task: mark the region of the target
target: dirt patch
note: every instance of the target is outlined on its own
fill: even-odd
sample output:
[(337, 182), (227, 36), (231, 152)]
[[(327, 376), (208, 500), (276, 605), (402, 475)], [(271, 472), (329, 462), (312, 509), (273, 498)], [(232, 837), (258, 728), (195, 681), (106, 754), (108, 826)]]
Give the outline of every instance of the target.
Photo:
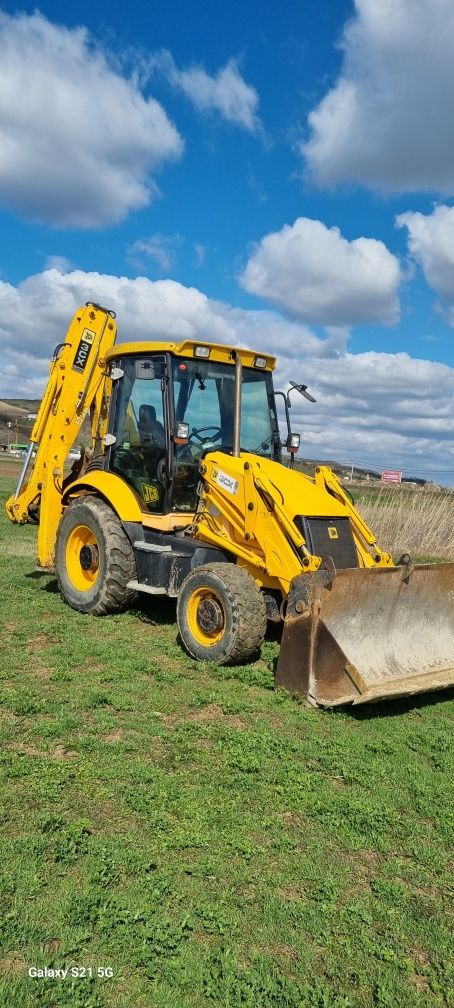
[(151, 713), (162, 721), (167, 727), (172, 728), (178, 725), (190, 723), (197, 724), (209, 724), (220, 720), (224, 717), (221, 707), (217, 704), (213, 704), (196, 711), (189, 711), (183, 715), (175, 713), (169, 714), (158, 711), (152, 711)]
[(11, 749), (21, 754), (26, 755), (33, 757), (43, 757), (47, 754), (42, 750), (34, 747), (25, 743), (10, 742), (7, 746), (8, 749)]
[(381, 863), (381, 858), (374, 850), (362, 849), (353, 854), (346, 855), (345, 859), (350, 866), (350, 870), (352, 882), (352, 892), (365, 892), (367, 893), (371, 891), (371, 882), (373, 882), (379, 871)]
[(88, 673), (92, 673), (101, 672), (105, 670), (105, 665), (104, 665), (88, 660), (83, 666), (74, 666), (69, 670), (72, 674), (77, 675), (77, 674), (85, 677)]
[(57, 952), (61, 946), (60, 940), (56, 939), (52, 939), (43, 943), (43, 947), (49, 954), (53, 954)]
[(260, 717), (266, 718), (272, 726), (278, 729), (281, 729), (283, 725), (283, 719), (279, 715), (268, 713), (261, 713)]
[(164, 714), (161, 712), (155, 711), (151, 712), (162, 719), (167, 726), (171, 727), (182, 724), (194, 724), (207, 725), (221, 722), (237, 730), (243, 731), (250, 728), (250, 723), (244, 719), (232, 714), (225, 714), (219, 704), (214, 703), (195, 711), (189, 711), (183, 714)]
[(418, 974), (409, 974), (409, 982), (413, 988), (419, 992), (427, 994), (431, 992), (432, 989), (430, 983), (422, 976)]
[(44, 666), (32, 666), (30, 671), (33, 676), (41, 679), (46, 680), (54, 674), (54, 670), (48, 668)]
[(118, 804), (112, 799), (107, 799), (97, 803), (97, 804), (90, 809), (90, 814), (91, 818), (96, 817), (108, 822), (110, 822), (118, 813)]
[(419, 948), (414, 949), (410, 950), (410, 956), (417, 966), (425, 968), (430, 967), (431, 963), (430, 959), (427, 953), (423, 950)]
[(59, 638), (49, 635), (45, 633), (42, 633), (33, 638), (29, 638), (27, 642), (27, 646), (39, 650), (50, 645), (59, 644), (60, 642)]
[(100, 737), (103, 742), (112, 743), (117, 743), (123, 741), (124, 737), (124, 733), (123, 729), (119, 728), (106, 734), (102, 734)]
[(41, 757), (39, 758), (65, 759), (69, 759), (77, 757), (79, 753), (67, 749), (61, 745), (57, 745), (52, 752), (37, 748), (26, 743), (10, 742), (6, 748), (16, 751), (20, 754), (29, 756), (34, 758)]
[(136, 814), (131, 810), (120, 809), (118, 801), (111, 799), (106, 799), (90, 807), (90, 818), (92, 827), (99, 833), (110, 835), (116, 833), (125, 833), (138, 830), (144, 825), (140, 815)]
[(381, 863), (381, 858), (375, 851), (368, 849), (359, 849), (354, 857), (355, 865), (358, 861), (369, 868), (378, 869)]
[(277, 946), (264, 950), (274, 956), (285, 960), (291, 962), (295, 962), (299, 958), (297, 953), (295, 949), (289, 946), (285, 945), (277, 945)]
[(290, 811), (282, 813), (280, 818), (285, 822), (291, 825), (299, 828), (303, 825), (302, 821), (297, 814)]
[(4, 629), (8, 632), (12, 633), (16, 631), (19, 627), (19, 623), (12, 621), (6, 621), (4, 625)]
[(10, 711), (0, 709), (0, 724), (6, 728), (11, 727), (15, 728), (19, 719), (17, 716)]
[(207, 946), (211, 945), (216, 941), (216, 936), (215, 936), (203, 931), (195, 931), (192, 936), (192, 940), (197, 943)]
[(54, 749), (50, 755), (54, 758), (59, 759), (70, 759), (77, 758), (79, 754), (75, 751), (67, 749), (62, 745), (57, 745)]
[(251, 727), (250, 723), (245, 719), (239, 717), (235, 715), (225, 715), (225, 720), (228, 725), (236, 730), (243, 731), (247, 730)]
[(302, 895), (300, 891), (297, 887), (293, 886), (289, 886), (287, 887), (283, 887), (278, 889), (278, 893), (281, 898), (288, 901), (301, 901)]
[(26, 969), (26, 963), (22, 956), (19, 952), (10, 952), (0, 959), (0, 973), (15, 975), (19, 975), (24, 973)]
[(445, 894), (444, 889), (436, 886), (416, 886), (411, 889), (413, 894), (423, 900), (429, 901), (442, 900)]

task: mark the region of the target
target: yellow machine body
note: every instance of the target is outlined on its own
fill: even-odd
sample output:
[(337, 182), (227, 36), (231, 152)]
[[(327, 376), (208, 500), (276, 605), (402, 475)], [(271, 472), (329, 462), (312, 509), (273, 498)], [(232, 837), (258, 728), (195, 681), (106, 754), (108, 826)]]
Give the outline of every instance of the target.
[(294, 516), (303, 513), (308, 518), (322, 516), (333, 521), (327, 525), (334, 542), (338, 537), (336, 520), (348, 520), (352, 530), (360, 567), (394, 566), (391, 557), (377, 546), (373, 534), (364, 522), (329, 467), (317, 467), (314, 479), (270, 460), (243, 453), (239, 458), (228, 457), (222, 452), (212, 452), (202, 464), (201, 471), (204, 483), (194, 534), (217, 546), (233, 548), (239, 562), (246, 566), (261, 585), (280, 589), (286, 599), (292, 580), (304, 571), (316, 571), (323, 559), (311, 553), (303, 535), (295, 525)]
[[(180, 634), (191, 655), (226, 662), (244, 660), (260, 645), (267, 617), (285, 621), (275, 681), (319, 704), (357, 703), (451, 685), (454, 681), (454, 564), (414, 566), (409, 559), (397, 566), (382, 547), (329, 467), (318, 465), (312, 478), (282, 464), (278, 457), (240, 448), (242, 374), (255, 380), (257, 367), (267, 376), (267, 394), (278, 435), (270, 373), (276, 364), (273, 356), (197, 341), (116, 344), (115, 314), (92, 303), (78, 310), (52, 361), (50, 374), (16, 492), (5, 505), (13, 523), (34, 522), (38, 525), (38, 566), (56, 573), (64, 598), (77, 609), (99, 615), (126, 606), (139, 591), (177, 596)], [(234, 445), (217, 447), (201, 434), (207, 427), (193, 427), (192, 434), (200, 443), (200, 452), (183, 454), (183, 475), (198, 472), (199, 486), (192, 511), (170, 506), (158, 508), (158, 481), (145, 483), (151, 510), (130, 474), (145, 451), (140, 445), (137, 417), (130, 401), (122, 414), (122, 442), (111, 421), (128, 362), (139, 360), (139, 369), (165, 359), (192, 376), (178, 419), (170, 398), (169, 375), (161, 363), (159, 374), (168, 417), (174, 417), (161, 460), (171, 485), (169, 454), (174, 462), (185, 438), (184, 408), (194, 384), (204, 394), (207, 372), (194, 370), (198, 358), (211, 361), (219, 398), (230, 411), (222, 381), (235, 369)], [(67, 474), (64, 464), (86, 417), (90, 418), (92, 446)], [(125, 468), (110, 465), (108, 452), (115, 449)], [(108, 570), (116, 570), (124, 566), (111, 588)], [(213, 427), (214, 441), (222, 435)]]

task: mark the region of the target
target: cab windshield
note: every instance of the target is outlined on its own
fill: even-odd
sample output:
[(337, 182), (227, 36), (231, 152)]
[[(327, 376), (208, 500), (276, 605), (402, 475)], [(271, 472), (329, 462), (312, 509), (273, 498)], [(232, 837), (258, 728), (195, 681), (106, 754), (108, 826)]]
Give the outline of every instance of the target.
[[(233, 428), (235, 369), (229, 365), (203, 360), (174, 358), (172, 362), (173, 370), (174, 405), (176, 423), (185, 421), (189, 426), (189, 442), (194, 456), (210, 448), (232, 451), (233, 443)], [(278, 459), (279, 443), (270, 375), (254, 368), (242, 368), (241, 449), (272, 459)]]

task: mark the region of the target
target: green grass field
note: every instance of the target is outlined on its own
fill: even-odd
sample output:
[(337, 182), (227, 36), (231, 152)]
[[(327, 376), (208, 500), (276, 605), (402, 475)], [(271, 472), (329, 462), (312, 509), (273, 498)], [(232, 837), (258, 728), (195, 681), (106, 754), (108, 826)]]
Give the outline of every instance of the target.
[[(273, 689), (273, 662), (278, 652), (278, 640), (269, 639), (257, 664), (230, 669), (195, 663), (178, 648), (174, 605), (162, 600), (124, 615), (98, 619), (78, 615), (61, 602), (53, 578), (34, 573), (34, 528), (9, 526), (2, 505), (13, 481), (4, 478), (1, 509), (2, 642), (0, 655), (2, 796), (0, 1005), (21, 1008), (216, 1008), (436, 1008), (453, 1004), (452, 923), (449, 918), (452, 863), (452, 770), (450, 746), (454, 709), (452, 692), (351, 711), (316, 711)], [(31, 979), (28, 967), (113, 969), (110, 978)]]

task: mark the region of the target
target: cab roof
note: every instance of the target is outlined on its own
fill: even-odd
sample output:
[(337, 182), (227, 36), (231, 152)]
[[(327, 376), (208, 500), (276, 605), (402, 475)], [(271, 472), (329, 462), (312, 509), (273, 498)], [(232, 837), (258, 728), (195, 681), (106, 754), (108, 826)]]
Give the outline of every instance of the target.
[[(210, 351), (209, 357), (201, 357), (202, 360), (211, 360), (221, 363), (225, 363), (234, 366), (233, 350), (238, 353), (244, 367), (255, 367), (259, 370), (270, 371), (274, 370), (276, 362), (276, 357), (264, 353), (220, 344), (194, 340), (186, 340), (180, 343), (168, 341), (136, 342), (114, 344), (107, 352), (104, 359), (108, 362), (121, 356), (136, 354), (161, 353), (168, 352), (175, 356), (196, 358), (200, 356), (195, 353), (195, 347), (207, 347)], [(258, 365), (257, 361), (265, 361)]]

